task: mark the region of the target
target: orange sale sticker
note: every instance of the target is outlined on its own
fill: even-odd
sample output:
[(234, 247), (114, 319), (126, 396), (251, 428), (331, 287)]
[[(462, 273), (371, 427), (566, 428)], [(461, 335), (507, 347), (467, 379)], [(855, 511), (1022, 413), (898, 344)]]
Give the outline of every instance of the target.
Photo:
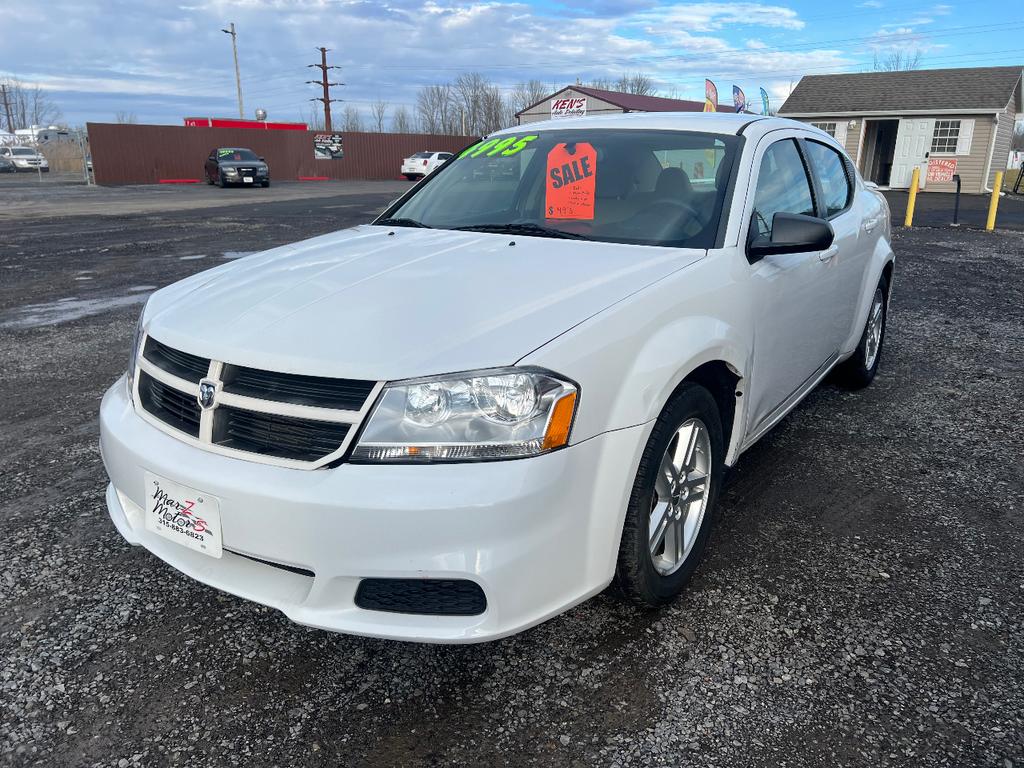
[(597, 151), (588, 143), (577, 142), (558, 144), (547, 155), (547, 166), (545, 208), (545, 218), (550, 219), (579, 220), (594, 220)]

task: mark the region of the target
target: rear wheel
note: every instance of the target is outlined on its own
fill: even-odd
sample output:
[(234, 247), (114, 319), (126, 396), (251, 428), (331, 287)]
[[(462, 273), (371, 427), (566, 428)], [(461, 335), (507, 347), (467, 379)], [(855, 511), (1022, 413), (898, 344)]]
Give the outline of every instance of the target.
[(709, 535), (719, 487), (723, 476), (724, 445), (720, 414), (712, 395), (700, 385), (685, 383), (658, 418), (642, 457), (627, 509), (614, 581), (625, 596), (641, 605), (656, 606), (669, 602), (684, 589), (700, 561)]
[(412, 174), (406, 173), (407, 174), (403, 174), (407, 180), (411, 181), (415, 181), (417, 177), (416, 174)]
[(865, 327), (858, 345), (853, 355), (837, 367), (836, 380), (842, 385), (852, 389), (859, 389), (868, 386), (873, 380), (879, 367), (885, 335), (887, 312), (888, 286), (884, 275), (880, 280), (873, 295)]

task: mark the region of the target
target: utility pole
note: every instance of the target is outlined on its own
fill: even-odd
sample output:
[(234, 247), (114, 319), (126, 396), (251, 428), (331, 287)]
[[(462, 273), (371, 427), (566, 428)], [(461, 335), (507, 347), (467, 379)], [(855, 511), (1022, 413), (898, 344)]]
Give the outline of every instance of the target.
[(3, 83), (0, 83), (0, 94), (2, 94), (3, 102), (6, 114), (8, 132), (13, 134), (15, 130), (11, 111), (11, 107), (8, 98), (7, 86)]
[(229, 29), (222, 29), (221, 31), (231, 36), (236, 78), (236, 83), (238, 102), (239, 115), (240, 119), (244, 119), (244, 110), (241, 86), (240, 81), (240, 74), (237, 50), (237, 37), (234, 23), (229, 23)]
[(342, 83), (329, 82), (328, 70), (333, 69), (340, 69), (340, 67), (327, 65), (327, 53), (328, 49), (325, 47), (316, 48), (321, 52), (321, 63), (306, 65), (310, 67), (320, 68), (322, 72), (322, 79), (318, 81), (305, 81), (310, 84), (321, 85), (323, 90), (323, 96), (310, 99), (312, 101), (320, 101), (324, 104), (325, 127), (325, 132), (332, 132), (331, 103), (342, 101), (339, 99), (330, 99), (330, 87), (335, 86), (342, 86), (346, 84)]

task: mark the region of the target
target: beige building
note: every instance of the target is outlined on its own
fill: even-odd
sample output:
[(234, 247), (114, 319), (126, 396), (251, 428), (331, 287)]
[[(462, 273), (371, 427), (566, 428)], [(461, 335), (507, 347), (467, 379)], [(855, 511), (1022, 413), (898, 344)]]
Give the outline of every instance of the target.
[(807, 76), (802, 79), (779, 111), (778, 115), (810, 123), (824, 130), (843, 144), (865, 179), (891, 189), (909, 188), (914, 167), (920, 168), (921, 187), (934, 191), (955, 191), (955, 183), (948, 178), (954, 173), (960, 176), (964, 193), (989, 192), (996, 172), (1007, 168), (1015, 121), (1024, 110), (1022, 99), (1022, 66), (1013, 66)]
[(518, 125), (545, 120), (590, 115), (603, 115), (633, 112), (702, 112), (704, 106), (703, 102), (639, 95), (593, 88), (587, 86), (568, 86), (533, 104), (516, 114)]

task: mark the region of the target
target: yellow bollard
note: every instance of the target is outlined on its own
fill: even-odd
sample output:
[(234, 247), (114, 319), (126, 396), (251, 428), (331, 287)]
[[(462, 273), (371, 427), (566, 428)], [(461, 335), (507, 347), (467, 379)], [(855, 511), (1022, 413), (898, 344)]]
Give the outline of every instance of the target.
[(916, 200), (920, 179), (920, 168), (916, 166), (913, 170), (905, 219), (905, 227), (911, 227), (915, 208)]
[(986, 230), (991, 232), (994, 228), (996, 219), (999, 197), (1003, 182), (1003, 171), (998, 171), (995, 176), (986, 225)]

